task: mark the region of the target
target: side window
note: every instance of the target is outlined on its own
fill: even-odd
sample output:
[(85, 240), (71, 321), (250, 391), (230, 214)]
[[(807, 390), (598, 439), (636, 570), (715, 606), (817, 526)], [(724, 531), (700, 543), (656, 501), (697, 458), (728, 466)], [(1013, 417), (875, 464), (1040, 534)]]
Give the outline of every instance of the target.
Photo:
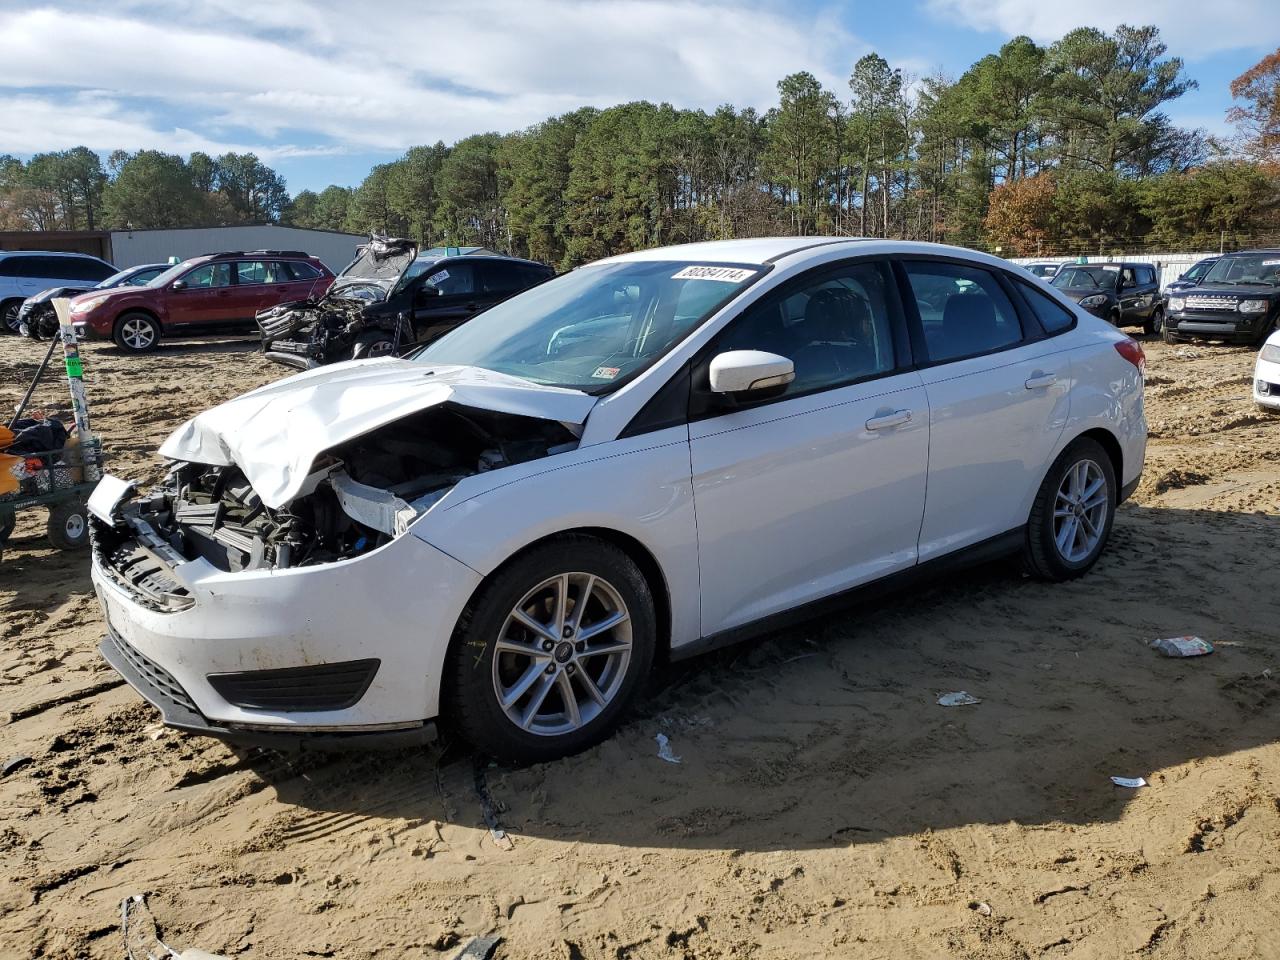
[(518, 265), (502, 262), (482, 261), (473, 265), (472, 269), (477, 275), (477, 285), (482, 293), (505, 294), (520, 290), (524, 286), (519, 271)]
[(1138, 274), (1138, 279), (1141, 284), (1148, 285), (1155, 283), (1155, 278), (1154, 269), (1149, 266), (1139, 267)]
[(61, 270), (59, 275), (70, 280), (83, 280), (97, 282), (113, 275), (116, 271), (107, 265), (96, 260), (85, 257), (86, 258), (62, 258)]
[(1074, 315), (1047, 295), (1028, 284), (1018, 282), (1018, 288), (1045, 332), (1051, 335), (1062, 332), (1073, 327), (1076, 321)]
[(293, 279), (299, 281), (306, 281), (313, 280), (320, 275), (318, 270), (311, 264), (304, 261), (289, 261), (280, 265), (288, 270)]
[(437, 288), (444, 296), (469, 294), (475, 292), (472, 264), (458, 262), (450, 262), (443, 268), (428, 277), (426, 282)]
[(929, 356), (932, 361), (948, 361), (992, 352), (1013, 346), (1021, 342), (1023, 335), (1016, 312), (995, 276), (985, 269), (952, 263), (925, 261), (904, 261), (923, 325)]
[(225, 261), (202, 265), (181, 278), (186, 282), (187, 287), (192, 289), (225, 287), (231, 284), (231, 264)]
[(236, 271), (236, 282), (240, 285), (248, 285), (269, 283), (274, 282), (272, 267), (275, 265), (264, 261), (239, 261), (235, 263)]
[[(711, 355), (732, 350), (761, 350), (790, 358), (795, 365), (795, 380), (787, 387), (787, 396), (834, 388), (892, 371), (895, 365), (887, 267), (881, 263), (849, 264), (835, 271), (825, 269), (808, 284), (788, 288), (782, 296), (772, 295), (751, 306), (717, 337)], [(690, 311), (700, 308), (698, 304), (689, 304)]]
[(70, 280), (84, 279), (81, 275), (80, 263), (78, 258), (68, 257), (46, 257), (32, 257), (32, 276), (44, 278), (54, 278)]
[(0, 276), (23, 276), (27, 275), (27, 262), (29, 258), (18, 256), (0, 258)]

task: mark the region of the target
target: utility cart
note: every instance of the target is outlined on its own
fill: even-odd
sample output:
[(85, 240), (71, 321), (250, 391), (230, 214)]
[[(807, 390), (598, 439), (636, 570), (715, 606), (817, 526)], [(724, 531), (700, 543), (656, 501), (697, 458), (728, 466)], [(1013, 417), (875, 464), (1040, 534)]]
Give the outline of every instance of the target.
[(58, 345), (62, 344), (76, 430), (59, 450), (26, 450), (13, 454), (0, 449), (0, 467), (8, 471), (8, 481), (1, 489), (17, 484), (17, 488), (0, 494), (0, 555), (15, 526), (17, 512), (41, 507), (47, 510), (46, 532), (51, 543), (60, 550), (78, 550), (89, 546), (89, 531), (86, 501), (102, 475), (103, 453), (100, 442), (90, 430), (76, 333), (69, 321), (67, 300), (53, 301), (60, 320), (60, 336), (51, 341), (48, 350), (10, 423), (10, 427), (17, 424), (47, 369)]

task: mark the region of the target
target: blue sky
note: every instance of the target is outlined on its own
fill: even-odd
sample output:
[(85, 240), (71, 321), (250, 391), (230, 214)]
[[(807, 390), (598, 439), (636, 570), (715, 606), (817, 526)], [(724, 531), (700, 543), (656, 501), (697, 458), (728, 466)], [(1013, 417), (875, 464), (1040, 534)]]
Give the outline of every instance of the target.
[(156, 148), (181, 153), (253, 150), (285, 176), (292, 190), (358, 183), (373, 164), (396, 158), (409, 146), (488, 130), (509, 131), (586, 104), (603, 106), (640, 98), (708, 109), (724, 102), (765, 108), (775, 102), (774, 83), (788, 72), (808, 69), (841, 96), (855, 59), (873, 49), (911, 75), (960, 74), (970, 63), (1022, 32), (1045, 44), (1075, 27), (1154, 23), (1200, 87), (1168, 107), (1176, 123), (1222, 134), (1230, 80), (1280, 44), (1276, 0), (1217, 0), (1208, 16), (1202, 0), (845, 0), (739, 0), (485, 0), (356, 4), (335, 0), (116, 0), (110, 5), (84, 0), (39, 3), (0, 0), (0, 153), (24, 154), (85, 144), (97, 150)]

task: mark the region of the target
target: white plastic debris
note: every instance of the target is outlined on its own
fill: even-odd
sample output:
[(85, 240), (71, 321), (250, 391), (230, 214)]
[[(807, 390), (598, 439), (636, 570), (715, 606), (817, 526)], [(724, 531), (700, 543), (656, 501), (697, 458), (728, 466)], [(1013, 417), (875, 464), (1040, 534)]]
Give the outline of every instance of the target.
[(212, 954), (196, 948), (190, 948), (180, 952), (174, 950), (160, 940), (157, 934), (155, 921), (146, 905), (145, 895), (133, 895), (121, 901), (121, 926), (127, 960), (228, 960), (224, 956)]
[(1198, 636), (1183, 636), (1172, 638), (1158, 639), (1151, 642), (1150, 646), (1168, 657), (1191, 657), (1205, 655), (1212, 653), (1214, 648), (1212, 644)]
[(949, 707), (978, 704), (981, 700), (964, 691), (952, 692), (941, 695), (937, 700), (938, 704), (945, 707)]
[(666, 762), (678, 764), (682, 762), (682, 759), (673, 753), (670, 744), (669, 738), (664, 733), (658, 733), (655, 738), (658, 745), (658, 757)]
[(1112, 776), (1110, 779), (1116, 786), (1132, 789), (1140, 788), (1148, 785), (1144, 778), (1132, 778)]

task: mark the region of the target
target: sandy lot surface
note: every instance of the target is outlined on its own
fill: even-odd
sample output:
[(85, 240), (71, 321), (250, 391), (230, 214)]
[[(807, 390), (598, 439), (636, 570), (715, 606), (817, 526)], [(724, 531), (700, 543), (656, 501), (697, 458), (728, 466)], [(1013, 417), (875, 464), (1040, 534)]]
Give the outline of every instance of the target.
[[(455, 746), (401, 754), (301, 759), (231, 749), (159, 728), (156, 713), (101, 663), (94, 649), (103, 630), (82, 557), (55, 553), (42, 538), (43, 517), (22, 520), (0, 566), (0, 759), (27, 754), (33, 762), (0, 779), (0, 957), (120, 958), (119, 901), (144, 892), (166, 943), (247, 958), (407, 958), (449, 956), (476, 934), (500, 934), (499, 958), (1098, 957), (1280, 957), (1280, 419), (1259, 414), (1247, 398), (1253, 353), (1237, 348), (1148, 344), (1151, 442), (1144, 485), (1119, 515), (1110, 549), (1090, 576), (1071, 585), (1043, 586), (999, 565), (683, 665), (657, 679), (634, 719), (607, 745), (565, 762), (523, 769), (479, 768), (511, 841), (497, 844), (483, 822), (474, 759)], [(134, 361), (105, 346), (87, 349), (88, 390), (118, 471), (154, 478), (152, 451), (171, 427), (198, 410), (280, 375), (241, 342), (166, 349)], [(0, 400), (11, 403), (41, 347), (0, 337)], [(1164, 660), (1145, 646), (1154, 637), (1198, 633), (1219, 645), (1210, 658)], [(935, 697), (959, 689), (982, 698), (978, 706), (940, 708)], [(1151, 786), (1133, 792), (1111, 786), (1109, 775), (1144, 776)], [(656, 733), (669, 735), (679, 766), (657, 758)]]

